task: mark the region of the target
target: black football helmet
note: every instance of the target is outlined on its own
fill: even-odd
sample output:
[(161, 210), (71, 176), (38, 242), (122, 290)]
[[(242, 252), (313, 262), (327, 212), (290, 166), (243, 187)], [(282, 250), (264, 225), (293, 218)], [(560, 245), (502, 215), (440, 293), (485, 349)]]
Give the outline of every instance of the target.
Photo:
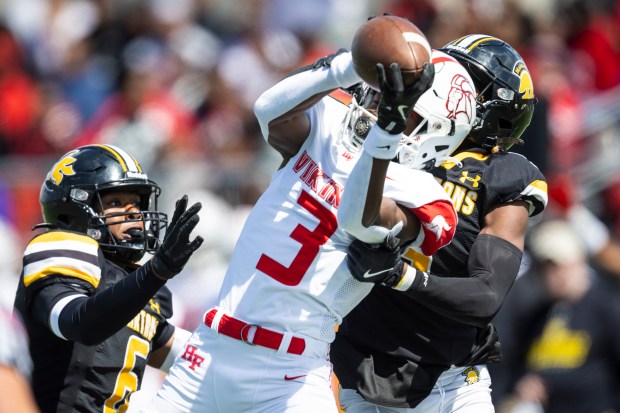
[[(141, 168), (136, 159), (120, 148), (109, 145), (87, 145), (68, 152), (55, 164), (47, 175), (40, 192), (40, 202), (45, 223), (36, 225), (35, 228), (47, 228), (67, 230), (83, 233), (98, 241), (106, 257), (115, 261), (134, 263), (140, 260), (146, 252), (155, 252), (159, 246), (159, 232), (167, 223), (167, 215), (157, 211), (157, 200), (160, 194), (160, 187), (148, 178)], [(108, 229), (107, 216), (102, 213), (103, 207), (101, 200), (102, 193), (119, 190), (133, 192), (140, 195), (140, 213), (130, 212), (117, 214), (113, 216), (125, 215), (131, 217), (126, 221), (143, 222), (143, 230), (134, 230), (131, 239), (117, 240)]]
[(469, 136), (475, 143), (492, 152), (498, 151), (507, 151), (514, 143), (522, 143), (520, 137), (531, 121), (536, 100), (531, 76), (521, 56), (507, 43), (495, 37), (479, 34), (465, 36), (453, 41), (439, 49), (459, 61), (471, 75), (478, 93), (476, 106), (477, 118)]

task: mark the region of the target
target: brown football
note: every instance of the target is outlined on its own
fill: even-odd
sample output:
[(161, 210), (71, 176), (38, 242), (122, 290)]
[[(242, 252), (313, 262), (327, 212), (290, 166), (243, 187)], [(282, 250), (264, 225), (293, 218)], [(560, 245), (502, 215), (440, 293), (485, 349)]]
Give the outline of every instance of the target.
[(376, 64), (382, 62), (389, 80), (391, 63), (399, 63), (405, 85), (411, 85), (417, 80), (425, 64), (431, 61), (431, 47), (426, 37), (418, 27), (407, 19), (390, 15), (384, 15), (372, 18), (359, 27), (352, 40), (351, 50), (354, 67), (359, 76), (375, 90), (379, 90), (376, 71)]

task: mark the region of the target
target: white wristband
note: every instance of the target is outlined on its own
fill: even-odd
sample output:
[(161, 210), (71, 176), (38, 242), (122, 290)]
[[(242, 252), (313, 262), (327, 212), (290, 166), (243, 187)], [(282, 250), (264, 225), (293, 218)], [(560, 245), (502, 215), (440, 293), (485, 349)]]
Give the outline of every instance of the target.
[(412, 285), (416, 277), (418, 270), (411, 266), (409, 264), (405, 273), (397, 284), (392, 288), (396, 290), (403, 291), (407, 291)]
[(400, 142), (403, 137), (403, 134), (390, 134), (375, 124), (371, 129), (367, 137), (364, 142), (363, 150), (373, 157), (379, 159), (391, 160), (395, 157), (398, 151)]

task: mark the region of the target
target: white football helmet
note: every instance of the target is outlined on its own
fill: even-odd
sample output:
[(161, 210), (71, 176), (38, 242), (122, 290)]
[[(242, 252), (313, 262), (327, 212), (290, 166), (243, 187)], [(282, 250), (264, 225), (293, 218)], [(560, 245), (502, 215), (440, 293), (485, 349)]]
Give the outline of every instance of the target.
[[(395, 161), (415, 169), (428, 169), (448, 160), (454, 160), (450, 156), (470, 132), (476, 117), (476, 94), (473, 81), (467, 71), (457, 60), (439, 50), (433, 50), (431, 59), (435, 69), (435, 76), (432, 87), (422, 95), (416, 104), (411, 116), (420, 118), (416, 128), (408, 135), (404, 134)], [(353, 98), (343, 124), (343, 142), (350, 151), (359, 151), (365, 138), (378, 118), (367, 108), (376, 107), (379, 94), (362, 83), (353, 92)]]

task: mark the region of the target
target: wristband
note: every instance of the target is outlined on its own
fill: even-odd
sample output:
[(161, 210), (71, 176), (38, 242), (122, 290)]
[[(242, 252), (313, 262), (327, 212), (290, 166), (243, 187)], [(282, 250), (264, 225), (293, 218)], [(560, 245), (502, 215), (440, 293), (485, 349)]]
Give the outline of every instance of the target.
[(402, 134), (397, 134), (393, 135), (382, 129), (377, 124), (371, 128), (370, 132), (364, 142), (363, 150), (373, 157), (378, 159), (391, 160), (395, 158), (398, 151), (400, 142), (404, 135)]
[(428, 279), (428, 275), (417, 269), (413, 267), (408, 265), (405, 273), (396, 285), (395, 284), (392, 288), (399, 291), (407, 291), (412, 285), (416, 278), (419, 272)]

